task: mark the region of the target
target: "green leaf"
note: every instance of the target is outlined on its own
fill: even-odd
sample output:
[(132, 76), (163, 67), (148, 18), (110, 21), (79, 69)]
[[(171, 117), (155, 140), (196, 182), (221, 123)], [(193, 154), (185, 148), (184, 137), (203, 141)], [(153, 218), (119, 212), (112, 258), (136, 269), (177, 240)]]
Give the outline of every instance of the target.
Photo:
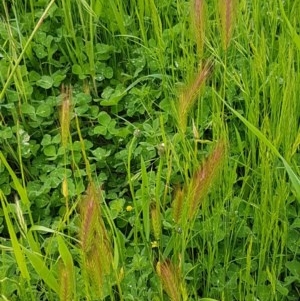
[(52, 138), (52, 143), (55, 144), (60, 144), (61, 142), (61, 134), (60, 133), (56, 135)]
[(82, 75), (83, 73), (81, 66), (77, 64), (74, 64), (72, 67), (72, 73), (76, 75)]
[(117, 129), (115, 128), (116, 124), (116, 122), (117, 121), (113, 120), (108, 124), (108, 132), (113, 135), (115, 135), (117, 133)]
[(88, 104), (84, 104), (84, 105), (79, 106), (75, 108), (75, 112), (78, 116), (82, 116), (84, 114), (89, 110), (90, 106)]
[(105, 136), (107, 133), (107, 127), (103, 126), (96, 126), (94, 129), (93, 133), (97, 135), (101, 135)]
[(290, 271), (293, 276), (295, 276), (300, 277), (300, 262), (296, 260), (291, 260), (293, 261), (286, 262), (285, 266), (286, 266), (289, 271)]
[(63, 71), (57, 71), (59, 72), (55, 72), (52, 76), (53, 80), (53, 85), (56, 87), (58, 87), (61, 83), (66, 77), (65, 73), (61, 72)]
[(97, 43), (95, 49), (96, 47), (95, 55), (98, 61), (99, 60), (103, 60), (101, 61), (108, 60), (110, 58), (111, 54), (114, 49), (114, 47), (110, 45), (103, 44)]
[(280, 294), (284, 296), (288, 296), (289, 292), (289, 290), (281, 284), (281, 282), (277, 280), (276, 283), (276, 289)]
[(44, 150), (44, 154), (49, 157), (57, 156), (56, 155), (56, 147), (53, 145), (49, 145), (45, 147)]
[(104, 149), (99, 147), (93, 151), (92, 150), (92, 154), (96, 157), (97, 160), (102, 161), (108, 156), (109, 156), (110, 152), (111, 151), (107, 151)]
[(51, 114), (52, 109), (50, 105), (46, 103), (42, 103), (37, 109), (36, 114), (41, 117), (49, 117)]
[(85, 93), (77, 93), (74, 98), (74, 101), (77, 106), (81, 106), (86, 105), (91, 102), (92, 98), (90, 97), (92, 96)]
[(30, 71), (29, 74), (29, 78), (30, 82), (34, 82), (38, 81), (41, 77), (40, 74), (33, 70), (34, 71)]
[(53, 85), (54, 81), (52, 77), (48, 76), (42, 76), (36, 83), (36, 85), (45, 89), (50, 89)]
[(101, 125), (105, 125), (108, 126), (109, 122), (110, 124), (111, 119), (110, 115), (104, 111), (103, 111), (99, 113), (98, 120)]
[(120, 95), (116, 96), (113, 96), (110, 98), (106, 100), (101, 101), (100, 104), (104, 106), (114, 106), (118, 104), (121, 99), (122, 99), (124, 95)]
[(23, 103), (21, 106), (21, 111), (23, 114), (30, 115), (35, 115), (35, 108), (31, 105), (27, 103)]
[(113, 68), (108, 66), (108, 67), (105, 68), (103, 73), (104, 75), (107, 79), (111, 79), (113, 76)]
[(292, 228), (290, 229), (299, 228), (300, 228), (300, 218), (296, 218), (290, 227)]
[(0, 135), (2, 139), (9, 139), (13, 137), (13, 133), (11, 128), (9, 127), (8, 127), (4, 128), (4, 129), (0, 131)]
[(125, 201), (124, 199), (116, 199), (118, 200), (114, 200), (109, 203), (109, 205), (111, 212), (111, 217), (114, 219), (122, 212), (124, 207)]
[(46, 57), (47, 57), (48, 54), (44, 46), (40, 44), (35, 44), (33, 47), (33, 49), (37, 57), (37, 58), (42, 59)]
[(101, 96), (105, 99), (100, 102), (100, 104), (104, 106), (112, 106), (117, 105), (120, 100), (126, 95), (126, 90), (122, 85), (118, 85), (115, 90), (110, 87), (107, 87), (103, 92)]
[(41, 140), (41, 145), (44, 146), (50, 145), (52, 143), (51, 138), (51, 136), (49, 134), (45, 134), (43, 137), (42, 142)]

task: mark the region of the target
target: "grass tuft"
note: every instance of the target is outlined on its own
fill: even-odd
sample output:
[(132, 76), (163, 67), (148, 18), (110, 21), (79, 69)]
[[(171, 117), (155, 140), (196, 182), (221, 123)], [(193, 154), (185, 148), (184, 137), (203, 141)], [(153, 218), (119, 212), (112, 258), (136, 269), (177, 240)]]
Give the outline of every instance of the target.
[(0, 27), (0, 165), (0, 298), (7, 300), (110, 300), (115, 301), (132, 300), (213, 301), (240, 300), (299, 301), (299, 225), (300, 189), (299, 166), (299, 77), (300, 47), (298, 29), (299, 1), (267, 1), (205, 0), (171, 1), (140, 0), (90, 1), (42, 1), (2, 0), (0, 7), (3, 23)]

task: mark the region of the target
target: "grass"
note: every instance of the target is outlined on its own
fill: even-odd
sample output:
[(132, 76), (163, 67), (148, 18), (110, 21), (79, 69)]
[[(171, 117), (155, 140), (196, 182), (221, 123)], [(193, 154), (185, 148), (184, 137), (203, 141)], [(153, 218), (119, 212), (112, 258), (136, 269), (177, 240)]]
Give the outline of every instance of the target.
[(70, 1), (42, 3), (2, 0), (0, 7), (0, 87), (0, 231), (1, 235), (0, 300), (223, 300), (298, 300), (300, 275), (299, 206), (300, 195), (299, 148), (299, 49), (298, 18), (300, 6), (296, 1), (222, 1), (130, 0), (125, 4), (121, 1)]

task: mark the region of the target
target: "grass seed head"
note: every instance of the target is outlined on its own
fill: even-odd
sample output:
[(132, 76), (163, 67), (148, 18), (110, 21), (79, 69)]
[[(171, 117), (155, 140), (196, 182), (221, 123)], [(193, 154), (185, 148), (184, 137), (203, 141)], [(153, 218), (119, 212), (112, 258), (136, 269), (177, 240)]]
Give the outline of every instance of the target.
[(223, 45), (223, 46), (226, 51), (229, 46), (232, 35), (234, 25), (234, 21), (236, 6), (236, 1), (234, 0), (219, 0), (219, 8), (221, 23), (221, 29)]
[(160, 210), (158, 206), (154, 203), (152, 203), (150, 209), (151, 218), (153, 231), (155, 239), (158, 240), (160, 239), (161, 233), (161, 221)]
[(65, 176), (62, 183), (62, 193), (65, 198), (68, 198), (69, 195), (68, 190), (68, 186), (67, 177)]
[(200, 57), (202, 56), (203, 52), (204, 45), (205, 39), (205, 9), (204, 4), (205, 6), (205, 1), (203, 0), (195, 0), (190, 2), (192, 3), (191, 9), (191, 13), (193, 29), (195, 36), (197, 46), (197, 50)]
[(85, 257), (85, 265), (87, 273), (88, 274), (91, 281), (92, 287), (92, 289), (97, 293), (98, 297), (102, 297), (103, 293), (104, 281), (105, 274), (103, 265), (102, 264), (101, 257), (106, 255), (100, 253), (99, 248), (95, 247), (90, 250), (90, 251)]
[(178, 106), (178, 113), (177, 111), (178, 116), (179, 126), (180, 130), (184, 133), (186, 130), (188, 113), (189, 113), (195, 102), (198, 93), (201, 88), (210, 74), (212, 69), (212, 64), (209, 62), (207, 62), (200, 71), (195, 77), (194, 81), (191, 82), (184, 90), (180, 95), (179, 97)]
[(217, 175), (223, 164), (222, 165), (226, 152), (225, 143), (222, 141), (217, 144), (217, 145), (213, 151), (199, 168), (195, 172), (191, 180), (189, 187), (190, 194), (189, 196), (190, 200), (189, 201), (189, 219), (193, 219), (193, 218), (197, 212), (202, 200), (207, 194), (211, 185), (212, 185)]
[(61, 260), (59, 263), (59, 284), (60, 288), (59, 293), (60, 297), (60, 301), (72, 301), (73, 299), (73, 291), (72, 278), (71, 271)]
[(65, 87), (63, 84), (61, 90), (62, 98), (60, 114), (61, 137), (62, 144), (66, 149), (68, 142), (68, 141), (70, 134), (70, 123), (71, 119), (72, 99), (72, 89), (69, 85), (69, 87)]
[(94, 183), (91, 183), (88, 188), (86, 196), (85, 196), (81, 205), (81, 222), (80, 237), (82, 248), (84, 252), (88, 252), (91, 248), (96, 235), (101, 224), (101, 216), (99, 203), (101, 198), (101, 193), (96, 188)]
[(105, 234), (104, 238), (101, 241), (100, 239), (101, 243), (99, 247), (102, 255), (101, 258), (101, 262), (105, 275), (106, 275), (110, 274), (112, 266), (113, 257), (112, 248), (111, 244), (106, 234), (106, 229), (102, 229)]
[(84, 266), (90, 278), (93, 288), (101, 298), (102, 297), (104, 285), (105, 277), (111, 273), (112, 267), (113, 258), (112, 253), (112, 249), (110, 243), (106, 238), (102, 237), (98, 234), (96, 234), (94, 239), (92, 248), (88, 252), (83, 254), (84, 256)]
[(178, 187), (177, 187), (175, 191), (175, 195), (174, 199), (172, 203), (172, 212), (175, 223), (179, 224), (183, 213), (184, 199), (184, 192), (182, 188)]
[(170, 260), (167, 260), (163, 262), (158, 262), (156, 268), (157, 273), (162, 283), (162, 285), (165, 291), (172, 301), (179, 301), (181, 300), (181, 296), (179, 288), (180, 286), (179, 271), (175, 267)]

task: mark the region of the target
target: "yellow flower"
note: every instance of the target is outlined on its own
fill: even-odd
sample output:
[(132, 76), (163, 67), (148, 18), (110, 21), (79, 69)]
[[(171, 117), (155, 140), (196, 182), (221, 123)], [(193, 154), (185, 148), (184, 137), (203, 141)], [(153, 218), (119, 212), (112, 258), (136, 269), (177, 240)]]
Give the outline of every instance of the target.
[(151, 248), (158, 248), (159, 246), (158, 242), (157, 241), (153, 241), (152, 243), (151, 241)]
[(133, 210), (133, 207), (129, 205), (126, 207), (126, 211), (129, 212)]

